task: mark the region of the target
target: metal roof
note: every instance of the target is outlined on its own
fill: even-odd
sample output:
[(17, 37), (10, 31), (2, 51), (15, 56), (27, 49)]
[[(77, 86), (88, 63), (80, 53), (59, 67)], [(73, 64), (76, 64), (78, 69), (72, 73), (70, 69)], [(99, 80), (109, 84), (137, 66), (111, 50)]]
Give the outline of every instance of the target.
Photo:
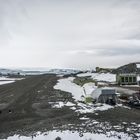
[(94, 90), (91, 94), (91, 97), (95, 99), (97, 99), (101, 96), (99, 95), (115, 95), (116, 94), (116, 90), (112, 88), (106, 87), (102, 88), (98, 88)]

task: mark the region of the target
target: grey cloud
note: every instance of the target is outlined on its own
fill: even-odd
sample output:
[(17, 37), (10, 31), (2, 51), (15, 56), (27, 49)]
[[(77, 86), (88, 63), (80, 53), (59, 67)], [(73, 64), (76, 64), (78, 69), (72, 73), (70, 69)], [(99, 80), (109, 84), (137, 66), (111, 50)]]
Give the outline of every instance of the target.
[(120, 47), (122, 48), (115, 48), (105, 49), (101, 49), (97, 51), (99, 55), (108, 56), (127, 56), (136, 55), (140, 55), (140, 48), (132, 48), (134, 47), (130, 48), (126, 48)]
[(140, 55), (140, 47), (125, 47), (125, 49), (122, 45), (122, 47), (116, 47), (100, 48), (90, 49), (86, 50), (82, 50), (68, 51), (69, 54), (78, 55), (83, 55), (88, 56), (92, 55), (101, 56), (99, 57), (104, 56), (102, 57), (107, 56), (111, 57), (120, 56), (125, 56), (136, 55)]
[[(97, 64), (97, 62), (103, 64), (107, 61), (111, 64), (110, 59), (118, 59), (118, 57), (125, 59), (124, 62), (131, 60), (128, 56), (134, 55), (133, 59), (140, 59), (136, 57), (139, 55), (140, 49), (140, 13), (140, 0), (58, 0), (15, 0), (13, 1), (9, 0), (0, 1), (0, 62), (3, 66), (7, 66), (12, 65), (17, 66), (21, 65), (28, 66), (41, 66), (68, 67), (82, 67), (83, 63), (89, 67)], [(6, 49), (8, 47), (12, 48), (12, 54), (10, 49)], [(92, 61), (96, 58), (96, 62)], [(7, 53), (10, 56), (7, 58)], [(6, 58), (4, 61), (3, 63), (3, 58)], [(54, 56), (57, 58), (56, 60)]]
[[(132, 39), (140, 40), (140, 32), (135, 32), (131, 34), (130, 34), (126, 37), (125, 38), (125, 39), (134, 40)], [(138, 31), (140, 30), (139, 28)]]

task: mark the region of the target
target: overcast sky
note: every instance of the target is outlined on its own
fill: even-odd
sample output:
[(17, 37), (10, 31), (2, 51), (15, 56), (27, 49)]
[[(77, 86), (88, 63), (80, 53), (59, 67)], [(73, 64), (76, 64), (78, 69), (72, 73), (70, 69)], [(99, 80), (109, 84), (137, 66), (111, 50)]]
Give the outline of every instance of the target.
[(140, 61), (140, 0), (0, 0), (0, 67), (39, 67), (62, 68), (90, 68), (98, 66), (107, 67), (115, 67), (129, 62)]

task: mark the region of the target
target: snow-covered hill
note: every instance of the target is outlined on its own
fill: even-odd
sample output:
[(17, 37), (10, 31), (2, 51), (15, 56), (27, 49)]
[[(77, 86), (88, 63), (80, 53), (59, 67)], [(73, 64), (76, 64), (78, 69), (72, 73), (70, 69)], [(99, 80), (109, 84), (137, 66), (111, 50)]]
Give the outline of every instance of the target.
[(23, 75), (33, 75), (48, 74), (63, 74), (61, 75), (75, 74), (79, 72), (79, 70), (67, 69), (48, 69), (42, 68), (44, 69), (34, 68), (19, 69), (2, 69), (1, 67), (0, 71), (0, 75), (2, 76), (13, 75), (20, 75), (18, 74)]
[(116, 75), (115, 74), (107, 73), (94, 73), (89, 72), (85, 73), (76, 75), (79, 77), (87, 77), (87, 76), (92, 78), (94, 80), (106, 82), (115, 82), (116, 80)]

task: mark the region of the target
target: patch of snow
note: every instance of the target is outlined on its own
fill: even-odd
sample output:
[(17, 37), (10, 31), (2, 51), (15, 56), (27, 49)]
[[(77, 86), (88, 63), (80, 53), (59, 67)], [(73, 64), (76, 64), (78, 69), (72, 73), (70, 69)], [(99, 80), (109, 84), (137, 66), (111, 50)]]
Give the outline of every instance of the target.
[(94, 109), (97, 111), (103, 111), (114, 108), (113, 106), (106, 104), (101, 105), (103, 106), (97, 107)]
[(76, 107), (72, 107), (69, 109), (76, 110)]
[(140, 124), (138, 126), (140, 129)]
[(64, 103), (63, 102), (59, 102), (55, 104), (51, 107), (54, 108), (60, 108), (64, 107)]
[(81, 100), (81, 96), (84, 95), (84, 91), (82, 87), (74, 83), (73, 84), (74, 77), (70, 77), (68, 78), (58, 80), (57, 86), (56, 84), (54, 87), (54, 89), (56, 89), (64, 91), (71, 93), (72, 93), (74, 99), (79, 100)]
[(130, 107), (122, 105), (123, 104), (119, 104), (115, 105), (118, 107), (122, 107), (126, 109), (132, 109)]
[(71, 107), (71, 106), (75, 106), (76, 105), (70, 102), (68, 102), (64, 105)]
[(9, 84), (10, 83), (14, 83), (16, 81), (0, 81), (0, 85)]
[(128, 123), (126, 122), (122, 122), (122, 124), (126, 125)]
[(78, 112), (82, 114), (90, 113), (94, 113), (94, 108), (91, 106), (87, 104), (79, 103), (78, 102), (78, 107), (80, 108), (75, 111)]
[(114, 127), (114, 128), (119, 130), (123, 128), (122, 127), (118, 125), (117, 125), (115, 126)]
[(95, 113), (95, 115), (100, 115), (97, 113)]
[(10, 78), (2, 76), (1, 78), (0, 76), (0, 81), (10, 81), (21, 80), (25, 78)]
[(84, 77), (89, 76), (94, 80), (100, 81), (111, 82), (116, 82), (116, 75), (115, 74), (107, 73), (91, 73), (87, 72), (89, 73), (79, 74), (76, 76), (80, 77)]
[(65, 103), (63, 102), (57, 102), (53, 103), (55, 102), (50, 102), (50, 103), (52, 106), (52, 108), (61, 108), (65, 106), (71, 107), (76, 105), (70, 102)]
[(89, 120), (89, 118), (83, 117), (81, 118), (79, 119), (81, 120)]
[(21, 80), (25, 78), (10, 78), (2, 76), (1, 78), (0, 76), (0, 85), (2, 85), (12, 83), (18, 80)]
[(94, 89), (95, 90), (97, 88), (94, 83), (87, 83), (83, 85), (83, 87), (80, 86), (74, 83), (73, 84), (74, 77), (71, 77), (67, 78), (58, 80), (58, 82), (54, 87), (54, 89), (57, 89), (71, 93), (72, 93), (74, 99), (77, 100), (81, 101), (82, 99), (82, 95), (83, 97), (86, 93), (86, 95), (90, 95)]
[(78, 107), (80, 108), (75, 111), (78, 112), (82, 114), (89, 113), (95, 113), (97, 111), (103, 111), (114, 108), (115, 107), (105, 104), (99, 104), (101, 105), (94, 104), (96, 105), (90, 104), (78, 103)]
[(44, 91), (43, 90), (39, 90), (36, 92), (40, 93)]
[(131, 122), (132, 125), (136, 125), (136, 123), (135, 122)]
[(91, 94), (93, 91), (94, 90), (98, 87), (95, 86), (95, 83), (89, 82), (91, 83), (87, 83), (83, 85), (83, 87), (86, 93), (86, 95), (91, 95)]
[[(103, 134), (89, 133), (90, 132), (84, 133), (81, 135), (77, 132), (67, 131), (69, 130), (61, 132), (54, 130), (55, 131), (51, 131), (41, 134), (39, 131), (36, 135), (28, 137), (26, 136), (22, 136), (16, 135), (8, 137), (7, 140), (32, 140), (30, 139), (37, 140), (43, 140), (47, 139), (50, 140), (54, 140), (59, 137), (60, 138), (63, 140), (118, 140), (120, 139), (125, 140), (123, 139), (127, 140), (131, 140), (133, 138), (129, 136), (128, 135), (121, 132), (120, 133), (113, 131), (107, 133), (107, 135)], [(4, 138), (3, 140), (5, 140)]]
[(96, 121), (95, 121), (91, 123), (95, 125), (98, 124), (100, 123)]
[(115, 74), (105, 73), (101, 73), (101, 74), (94, 76), (92, 76), (92, 78), (97, 80), (98, 81), (102, 81), (111, 82), (115, 82), (116, 80), (116, 75)]

